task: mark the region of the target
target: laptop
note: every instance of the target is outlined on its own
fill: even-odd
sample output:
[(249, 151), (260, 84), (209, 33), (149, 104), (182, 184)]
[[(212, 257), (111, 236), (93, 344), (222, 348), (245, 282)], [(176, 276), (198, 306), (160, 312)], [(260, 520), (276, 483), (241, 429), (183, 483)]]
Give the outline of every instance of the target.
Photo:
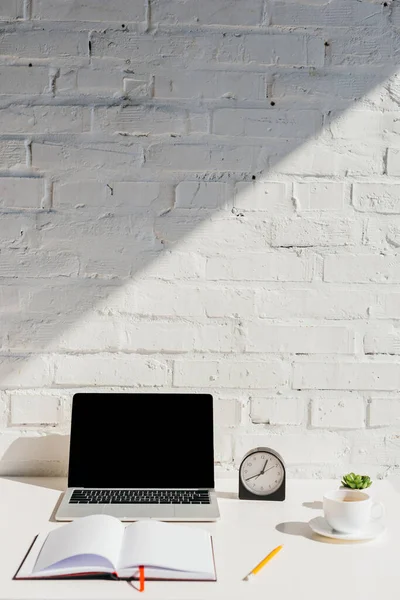
[(169, 521), (213, 521), (219, 519), (219, 511), (214, 485), (213, 400), (210, 394), (179, 393), (175, 394), (153, 393), (78, 393), (73, 396), (69, 455), (68, 486), (55, 515), (56, 521), (69, 521), (92, 514), (109, 514), (123, 521), (154, 519)]

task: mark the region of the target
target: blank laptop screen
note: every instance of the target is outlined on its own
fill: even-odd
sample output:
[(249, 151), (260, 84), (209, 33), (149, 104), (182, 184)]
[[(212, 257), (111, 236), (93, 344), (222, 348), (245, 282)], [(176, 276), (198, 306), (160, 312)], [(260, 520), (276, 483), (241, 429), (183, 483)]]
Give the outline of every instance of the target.
[(213, 417), (212, 396), (207, 394), (150, 394), (78, 393), (73, 399), (68, 482), (69, 487), (89, 487), (112, 488), (134, 487), (145, 488), (214, 488)]

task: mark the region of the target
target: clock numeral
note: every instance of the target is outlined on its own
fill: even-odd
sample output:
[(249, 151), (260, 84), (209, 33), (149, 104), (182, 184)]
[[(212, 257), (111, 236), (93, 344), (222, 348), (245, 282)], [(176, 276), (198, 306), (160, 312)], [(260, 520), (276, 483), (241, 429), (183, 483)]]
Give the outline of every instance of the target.
[(252, 463), (247, 463), (247, 466), (250, 467), (252, 466)]

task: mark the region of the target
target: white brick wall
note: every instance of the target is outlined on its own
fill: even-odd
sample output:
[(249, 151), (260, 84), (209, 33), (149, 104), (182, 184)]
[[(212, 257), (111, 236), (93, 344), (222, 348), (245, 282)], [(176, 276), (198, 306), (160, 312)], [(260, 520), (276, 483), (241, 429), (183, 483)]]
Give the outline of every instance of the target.
[(400, 10), (396, 3), (373, 0), (114, 0), (2, 0), (0, 12), (0, 473), (66, 473), (71, 397), (78, 390), (211, 392), (215, 397), (216, 460), (220, 468), (231, 473), (251, 446), (270, 445), (283, 454), (291, 475), (339, 476), (354, 467), (382, 476), (398, 467), (400, 368), (400, 92), (398, 66)]

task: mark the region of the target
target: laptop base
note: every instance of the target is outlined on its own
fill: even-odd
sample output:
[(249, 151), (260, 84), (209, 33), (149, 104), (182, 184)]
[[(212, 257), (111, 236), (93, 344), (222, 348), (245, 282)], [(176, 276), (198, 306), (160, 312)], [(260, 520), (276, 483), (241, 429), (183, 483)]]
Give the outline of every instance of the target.
[(86, 516), (94, 514), (107, 514), (116, 518), (122, 521), (132, 521), (153, 519), (165, 521), (194, 521), (200, 522), (217, 521), (220, 517), (219, 510), (215, 491), (209, 489), (210, 499), (210, 504), (201, 505), (197, 504), (190, 505), (174, 504), (149, 505), (131, 504), (70, 504), (69, 500), (75, 488), (68, 488), (63, 497), (56, 514), (55, 519), (58, 521), (71, 521)]

